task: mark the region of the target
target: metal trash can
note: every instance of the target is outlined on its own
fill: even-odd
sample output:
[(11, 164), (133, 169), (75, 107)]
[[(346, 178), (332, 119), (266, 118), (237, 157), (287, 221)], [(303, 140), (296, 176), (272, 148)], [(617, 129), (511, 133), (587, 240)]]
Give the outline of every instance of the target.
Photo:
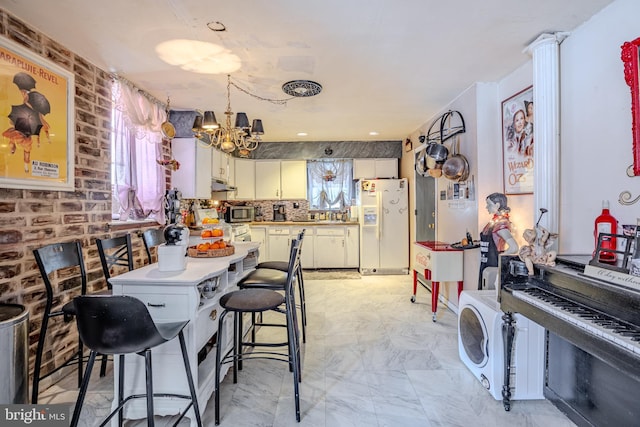
[(15, 304), (0, 304), (0, 404), (28, 404), (28, 392), (29, 388), (28, 379), (28, 323), (29, 313), (24, 306)]

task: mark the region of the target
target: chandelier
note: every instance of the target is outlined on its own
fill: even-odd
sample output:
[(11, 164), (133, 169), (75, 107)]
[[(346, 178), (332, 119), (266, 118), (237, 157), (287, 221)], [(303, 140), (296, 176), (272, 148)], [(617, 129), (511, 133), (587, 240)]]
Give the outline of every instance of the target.
[(227, 108), (225, 112), (225, 122), (223, 126), (218, 123), (213, 111), (205, 111), (203, 115), (197, 115), (194, 121), (192, 129), (198, 139), (208, 146), (215, 146), (228, 153), (238, 150), (238, 155), (242, 157), (248, 157), (250, 151), (256, 149), (261, 141), (261, 137), (264, 133), (262, 122), (260, 119), (254, 119), (250, 127), (248, 118), (245, 112), (237, 112), (235, 119), (235, 124), (232, 128), (231, 122), (233, 113), (231, 109), (230, 98), (231, 77), (227, 74)]

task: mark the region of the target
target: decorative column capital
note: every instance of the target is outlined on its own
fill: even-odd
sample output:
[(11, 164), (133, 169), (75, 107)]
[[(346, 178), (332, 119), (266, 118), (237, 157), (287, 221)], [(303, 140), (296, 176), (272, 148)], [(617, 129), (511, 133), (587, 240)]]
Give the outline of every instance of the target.
[(525, 48), (524, 52), (525, 52), (533, 56), (533, 52), (539, 47), (553, 43), (559, 45), (563, 40), (567, 38), (570, 34), (569, 32), (555, 32), (553, 33), (543, 33), (539, 35), (536, 39)]

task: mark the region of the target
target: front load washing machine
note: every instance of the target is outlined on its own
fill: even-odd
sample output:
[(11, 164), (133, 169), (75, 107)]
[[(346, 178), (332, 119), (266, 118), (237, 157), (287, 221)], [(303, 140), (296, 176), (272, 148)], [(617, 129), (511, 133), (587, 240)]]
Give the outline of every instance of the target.
[[(482, 290), (478, 291), (462, 291), (458, 309), (458, 331), (459, 353), (461, 359), (473, 374), (491, 394), (497, 400), (502, 399), (502, 389), (504, 377), (504, 349), (502, 335), (502, 312), (496, 298), (496, 290)], [(534, 322), (516, 313), (515, 318), (516, 333), (512, 357), (512, 365), (510, 381), (512, 400), (543, 399), (545, 352), (545, 330)]]

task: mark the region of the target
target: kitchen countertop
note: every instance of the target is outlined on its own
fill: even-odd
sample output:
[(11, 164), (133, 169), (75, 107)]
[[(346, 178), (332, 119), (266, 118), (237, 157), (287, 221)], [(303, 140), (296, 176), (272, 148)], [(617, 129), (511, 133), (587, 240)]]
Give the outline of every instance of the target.
[(251, 226), (288, 226), (293, 225), (326, 226), (351, 225), (357, 225), (360, 223), (356, 221), (329, 221), (325, 220), (323, 221), (266, 221), (252, 222), (248, 224)]

